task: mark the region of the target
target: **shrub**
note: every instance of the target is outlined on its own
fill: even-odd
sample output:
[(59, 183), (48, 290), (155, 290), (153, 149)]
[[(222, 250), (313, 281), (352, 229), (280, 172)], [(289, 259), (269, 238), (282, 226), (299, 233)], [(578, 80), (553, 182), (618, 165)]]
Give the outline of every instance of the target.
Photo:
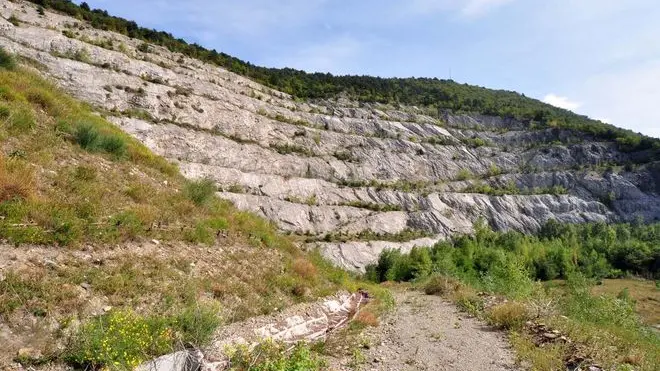
[(99, 137), (99, 133), (95, 126), (88, 124), (84, 123), (77, 126), (74, 133), (75, 141), (81, 147), (86, 150), (90, 150), (94, 149)]
[(124, 211), (112, 217), (109, 222), (112, 226), (111, 234), (114, 238), (118, 238), (121, 240), (130, 240), (134, 239), (144, 231), (145, 227), (143, 222), (135, 211), (129, 211)]
[(16, 65), (16, 62), (14, 56), (8, 52), (2, 47), (0, 47), (0, 68), (2, 68), (10, 70), (14, 69)]
[(166, 321), (162, 319), (139, 316), (130, 311), (114, 311), (106, 315), (92, 320), (80, 329), (65, 357), (67, 361), (88, 368), (97, 369), (106, 367), (132, 369), (151, 357), (167, 353), (172, 349), (173, 332), (167, 325)]
[(21, 162), (11, 160), (8, 162), (0, 155), (0, 202), (3, 202), (18, 199), (28, 199), (33, 195), (35, 184), (33, 174), (29, 167)]
[(7, 20), (13, 25), (17, 27), (19, 26), (21, 21), (16, 15), (12, 14)]
[(272, 341), (265, 341), (251, 349), (244, 345), (228, 350), (232, 367), (233, 370), (248, 371), (287, 371), (299, 370), (312, 371), (325, 369), (326, 365), (324, 361), (310, 350), (306, 344), (302, 343), (297, 344), (287, 355), (286, 350), (286, 346)]
[(216, 192), (217, 188), (213, 180), (205, 178), (194, 181), (191, 181), (187, 183), (184, 189), (185, 195), (194, 203), (199, 206), (205, 204)]
[(491, 163), (488, 170), (488, 176), (496, 176), (501, 174), (502, 173), (501, 169), (496, 165), (497, 164)]
[(473, 291), (466, 289), (461, 289), (456, 292), (453, 296), (453, 300), (460, 309), (472, 315), (477, 315), (483, 310), (484, 306), (483, 300), (477, 295)]
[(11, 113), (9, 117), (8, 128), (11, 133), (15, 134), (19, 134), (26, 133), (32, 130), (35, 126), (36, 122), (32, 111), (24, 107), (20, 107), (11, 111)]
[(123, 157), (125, 155), (127, 147), (125, 142), (123, 138), (118, 135), (109, 135), (107, 136), (103, 136), (99, 142), (99, 148), (108, 153), (111, 154), (117, 158)]
[(472, 173), (467, 169), (460, 169), (457, 175), (456, 179), (460, 181), (462, 181), (470, 179), (473, 177)]
[(454, 279), (446, 276), (439, 275), (435, 275), (430, 277), (427, 282), (423, 286), (424, 292), (428, 295), (442, 295), (451, 294), (457, 291), (460, 287), (460, 283)]
[(490, 309), (488, 315), (489, 322), (496, 327), (504, 329), (516, 329), (521, 327), (529, 318), (528, 310), (524, 304), (517, 302), (509, 302), (497, 305)]
[(315, 266), (311, 262), (304, 258), (296, 258), (293, 263), (293, 271), (301, 277), (308, 280), (315, 278), (317, 275), (317, 270)]
[(176, 317), (175, 327), (180, 333), (181, 341), (188, 344), (199, 346), (207, 344), (211, 339), (214, 332), (221, 323), (220, 317), (218, 316), (219, 308), (212, 306), (202, 306), (197, 305), (187, 308)]
[(368, 310), (364, 309), (358, 313), (354, 319), (354, 322), (360, 326), (364, 326), (377, 327), (379, 323), (378, 317), (372, 312)]

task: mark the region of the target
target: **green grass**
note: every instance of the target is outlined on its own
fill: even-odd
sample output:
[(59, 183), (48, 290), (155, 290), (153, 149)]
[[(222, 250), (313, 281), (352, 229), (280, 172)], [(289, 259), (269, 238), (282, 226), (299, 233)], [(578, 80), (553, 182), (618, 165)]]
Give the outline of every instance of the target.
[(326, 369), (327, 364), (319, 355), (312, 351), (309, 346), (303, 343), (299, 343), (293, 348), (289, 354), (285, 355), (282, 350), (287, 349), (285, 345), (270, 341), (265, 341), (253, 349), (249, 349), (245, 346), (239, 346), (233, 349), (229, 349), (231, 356), (231, 366), (230, 370), (247, 371), (281, 371), (308, 370), (310, 371)]
[[(186, 181), (175, 166), (158, 156), (85, 105), (71, 98), (42, 78), (18, 65), (3, 63), (0, 71), (0, 238), (14, 245), (19, 256), (32, 254), (21, 246), (29, 245), (57, 258), (54, 265), (25, 265), (10, 263), (0, 283), (0, 316), (14, 329), (15, 342), (0, 345), (0, 364), (6, 355), (16, 355), (17, 346), (39, 349), (45, 357), (30, 362), (67, 362), (81, 366), (130, 368), (138, 362), (188, 344), (201, 345), (207, 342), (218, 323), (239, 321), (257, 315), (269, 314), (277, 308), (333, 294), (341, 289), (356, 290), (361, 284), (351, 275), (328, 264), (317, 254), (302, 254), (289, 237), (281, 235), (271, 223), (250, 213), (238, 211), (228, 202), (214, 197), (216, 187), (211, 180)], [(94, 300), (106, 303), (114, 309), (101, 316), (94, 316), (89, 307)], [(81, 258), (80, 249), (103, 255), (99, 262)], [(61, 338), (67, 346), (64, 352), (48, 347)], [(22, 328), (19, 321), (37, 319), (33, 329)], [(146, 242), (156, 246), (154, 252), (142, 253)], [(57, 331), (51, 330), (53, 322), (59, 325)], [(82, 286), (86, 287), (86, 295), (79, 294)], [(116, 331), (106, 331), (111, 324)]]
[[(496, 327), (509, 331), (512, 343), (520, 359), (536, 370), (554, 370), (564, 367), (564, 360), (577, 356), (585, 358), (608, 369), (622, 369), (655, 370), (660, 361), (660, 336), (642, 321), (640, 314), (652, 319), (656, 309), (649, 306), (657, 289), (651, 281), (607, 280), (603, 286), (594, 286), (596, 281), (585, 276), (607, 273), (607, 262), (593, 251), (588, 254), (591, 266), (580, 256), (582, 248), (595, 244), (604, 249), (607, 243), (600, 240), (601, 233), (610, 237), (611, 264), (620, 264), (616, 243), (626, 246), (636, 241), (639, 250), (644, 250), (643, 240), (655, 245), (653, 232), (657, 226), (563, 226), (556, 224), (545, 227), (540, 245), (530, 243), (535, 237), (524, 237), (527, 242), (517, 245), (508, 234), (499, 234), (479, 227), (475, 236), (457, 238), (445, 248), (442, 243), (425, 253), (423, 249), (414, 250), (409, 254), (387, 251), (382, 254), (377, 267), (368, 269), (368, 277), (374, 280), (417, 281), (416, 285), (429, 294), (443, 295), (454, 301), (462, 310), (486, 320)], [(551, 281), (544, 284), (534, 281), (556, 271), (549, 260), (539, 260), (529, 265), (525, 262), (526, 254), (547, 254), (546, 258), (555, 254), (542, 248), (553, 245), (563, 251), (569, 243), (577, 241), (571, 237), (581, 235), (581, 245), (573, 245), (572, 255), (564, 262), (581, 261), (581, 266), (567, 266), (562, 284)], [(536, 346), (532, 337), (523, 326), (529, 320), (545, 324), (570, 338), (576, 346), (552, 344), (542, 347)], [(490, 305), (476, 292), (485, 292), (500, 298), (499, 304)], [(638, 298), (643, 306), (638, 309), (634, 298)], [(640, 251), (635, 251), (635, 256), (641, 259)], [(650, 275), (658, 272), (641, 270)]]
[(217, 190), (217, 187), (214, 182), (210, 179), (202, 179), (195, 181), (191, 181), (186, 184), (184, 190), (187, 197), (196, 205), (200, 206), (208, 202), (214, 195)]

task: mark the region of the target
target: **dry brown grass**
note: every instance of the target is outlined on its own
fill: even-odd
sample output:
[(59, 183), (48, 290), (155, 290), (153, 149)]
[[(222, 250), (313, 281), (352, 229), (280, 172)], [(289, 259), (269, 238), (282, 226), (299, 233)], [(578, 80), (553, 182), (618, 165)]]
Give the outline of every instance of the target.
[(604, 279), (601, 285), (594, 286), (592, 292), (597, 295), (604, 294), (617, 295), (626, 289), (631, 299), (635, 300), (635, 310), (640, 316), (644, 322), (650, 325), (660, 325), (660, 289), (658, 289), (653, 281), (638, 279)]
[(515, 302), (507, 302), (505, 303), (499, 304), (491, 308), (488, 312), (488, 318), (490, 323), (499, 328), (506, 329), (516, 329), (521, 327), (529, 318), (529, 313), (527, 308), (523, 303)]
[(303, 257), (299, 257), (294, 260), (293, 265), (293, 271), (301, 277), (307, 280), (312, 280), (316, 278), (318, 274), (318, 270), (310, 261)]
[(461, 285), (456, 279), (446, 276), (436, 275), (429, 278), (427, 282), (423, 286), (424, 292), (428, 295), (446, 295), (451, 294), (459, 290)]
[(35, 190), (35, 182), (32, 170), (25, 164), (17, 161), (7, 160), (4, 156), (0, 155), (0, 202), (9, 201), (15, 199), (27, 199), (31, 198)]
[(376, 314), (372, 313), (367, 307), (358, 313), (354, 319), (355, 322), (362, 325), (367, 326), (375, 327), (379, 326), (379, 320)]

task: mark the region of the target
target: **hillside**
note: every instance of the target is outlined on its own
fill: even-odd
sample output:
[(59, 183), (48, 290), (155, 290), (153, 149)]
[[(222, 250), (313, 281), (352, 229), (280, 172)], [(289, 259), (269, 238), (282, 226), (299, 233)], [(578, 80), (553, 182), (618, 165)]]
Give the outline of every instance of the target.
[[(322, 369), (326, 359), (339, 369), (418, 367), (441, 368), (457, 360), (460, 365), (496, 365), (505, 369), (653, 369), (658, 362), (658, 287), (651, 280), (660, 275), (660, 140), (607, 125), (517, 94), (433, 79), (383, 79), (365, 76), (335, 76), (256, 66), (87, 7), (64, 0), (0, 1), (0, 367), (131, 369), (145, 360), (172, 352), (206, 362), (204, 368), (245, 370)], [(313, 346), (293, 345), (301, 339), (324, 339)], [(395, 298), (397, 309), (381, 316)], [(484, 344), (494, 344), (494, 352), (483, 352)], [(287, 341), (259, 343), (265, 337)], [(420, 347), (433, 355), (418, 357)]]
[[(474, 222), (482, 216), (497, 230), (537, 231), (550, 218), (569, 223), (651, 221), (660, 218), (660, 168), (656, 140), (616, 129), (515, 94), (443, 82), (419, 82), (426, 87), (413, 88), (416, 80), (385, 80), (351, 77), (329, 77), (338, 95), (308, 94), (316, 99), (301, 100), (271, 88), (277, 80), (266, 85), (207, 63), (203, 55), (194, 54), (198, 59), (100, 28), (117, 29), (103, 24), (103, 12), (90, 12), (68, 3), (83, 18), (91, 18), (91, 25), (62, 14), (47, 12), (40, 16), (38, 8), (5, 1), (2, 16), (8, 20), (13, 14), (16, 25), (4, 22), (0, 45), (38, 63), (42, 72), (73, 95), (105, 112), (106, 117), (158, 154), (177, 163), (187, 178), (212, 178), (224, 199), (232, 201), (239, 209), (253, 211), (274, 221), (280, 229), (294, 234), (311, 248), (316, 247), (342, 267), (360, 271), (388, 246), (408, 250), (415, 245), (429, 245), (448, 236), (472, 231)], [(425, 105), (414, 106), (424, 91), (448, 86), (457, 89), (460, 105), (434, 97)], [(123, 32), (148, 39), (155, 38), (175, 51), (168, 38), (133, 30)], [(409, 93), (397, 95), (398, 103), (376, 97), (393, 91), (395, 85)], [(376, 94), (370, 98), (359, 91), (366, 89)], [(528, 113), (543, 110), (535, 119)], [(382, 88), (371, 88), (372, 82)]]
[(215, 186), (207, 181), (186, 181), (175, 167), (114, 126), (87, 105), (72, 98), (38, 75), (37, 62), (15, 57), (0, 48), (0, 248), (0, 368), (10, 367), (13, 361), (36, 366), (49, 363), (96, 367), (131, 368), (148, 359), (183, 347), (207, 345), (218, 326), (285, 309), (291, 305), (334, 294), (341, 290), (356, 290), (357, 283), (350, 276), (329, 266), (316, 255), (304, 255), (266, 220), (235, 209), (231, 204), (214, 197)]

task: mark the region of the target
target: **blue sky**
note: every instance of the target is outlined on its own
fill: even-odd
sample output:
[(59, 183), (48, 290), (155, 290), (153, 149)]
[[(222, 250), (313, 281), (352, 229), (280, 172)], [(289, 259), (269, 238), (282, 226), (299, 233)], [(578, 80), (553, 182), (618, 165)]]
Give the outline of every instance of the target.
[(135, 20), (141, 25), (171, 32), (176, 36), (235, 56), (259, 65), (275, 67), (288, 67), (339, 74), (365, 74), (383, 76), (452, 78), (457, 81), (494, 88), (512, 90), (623, 127), (660, 137), (660, 0), (326, 0), (187, 0), (88, 0), (89, 6), (106, 9), (112, 14)]

